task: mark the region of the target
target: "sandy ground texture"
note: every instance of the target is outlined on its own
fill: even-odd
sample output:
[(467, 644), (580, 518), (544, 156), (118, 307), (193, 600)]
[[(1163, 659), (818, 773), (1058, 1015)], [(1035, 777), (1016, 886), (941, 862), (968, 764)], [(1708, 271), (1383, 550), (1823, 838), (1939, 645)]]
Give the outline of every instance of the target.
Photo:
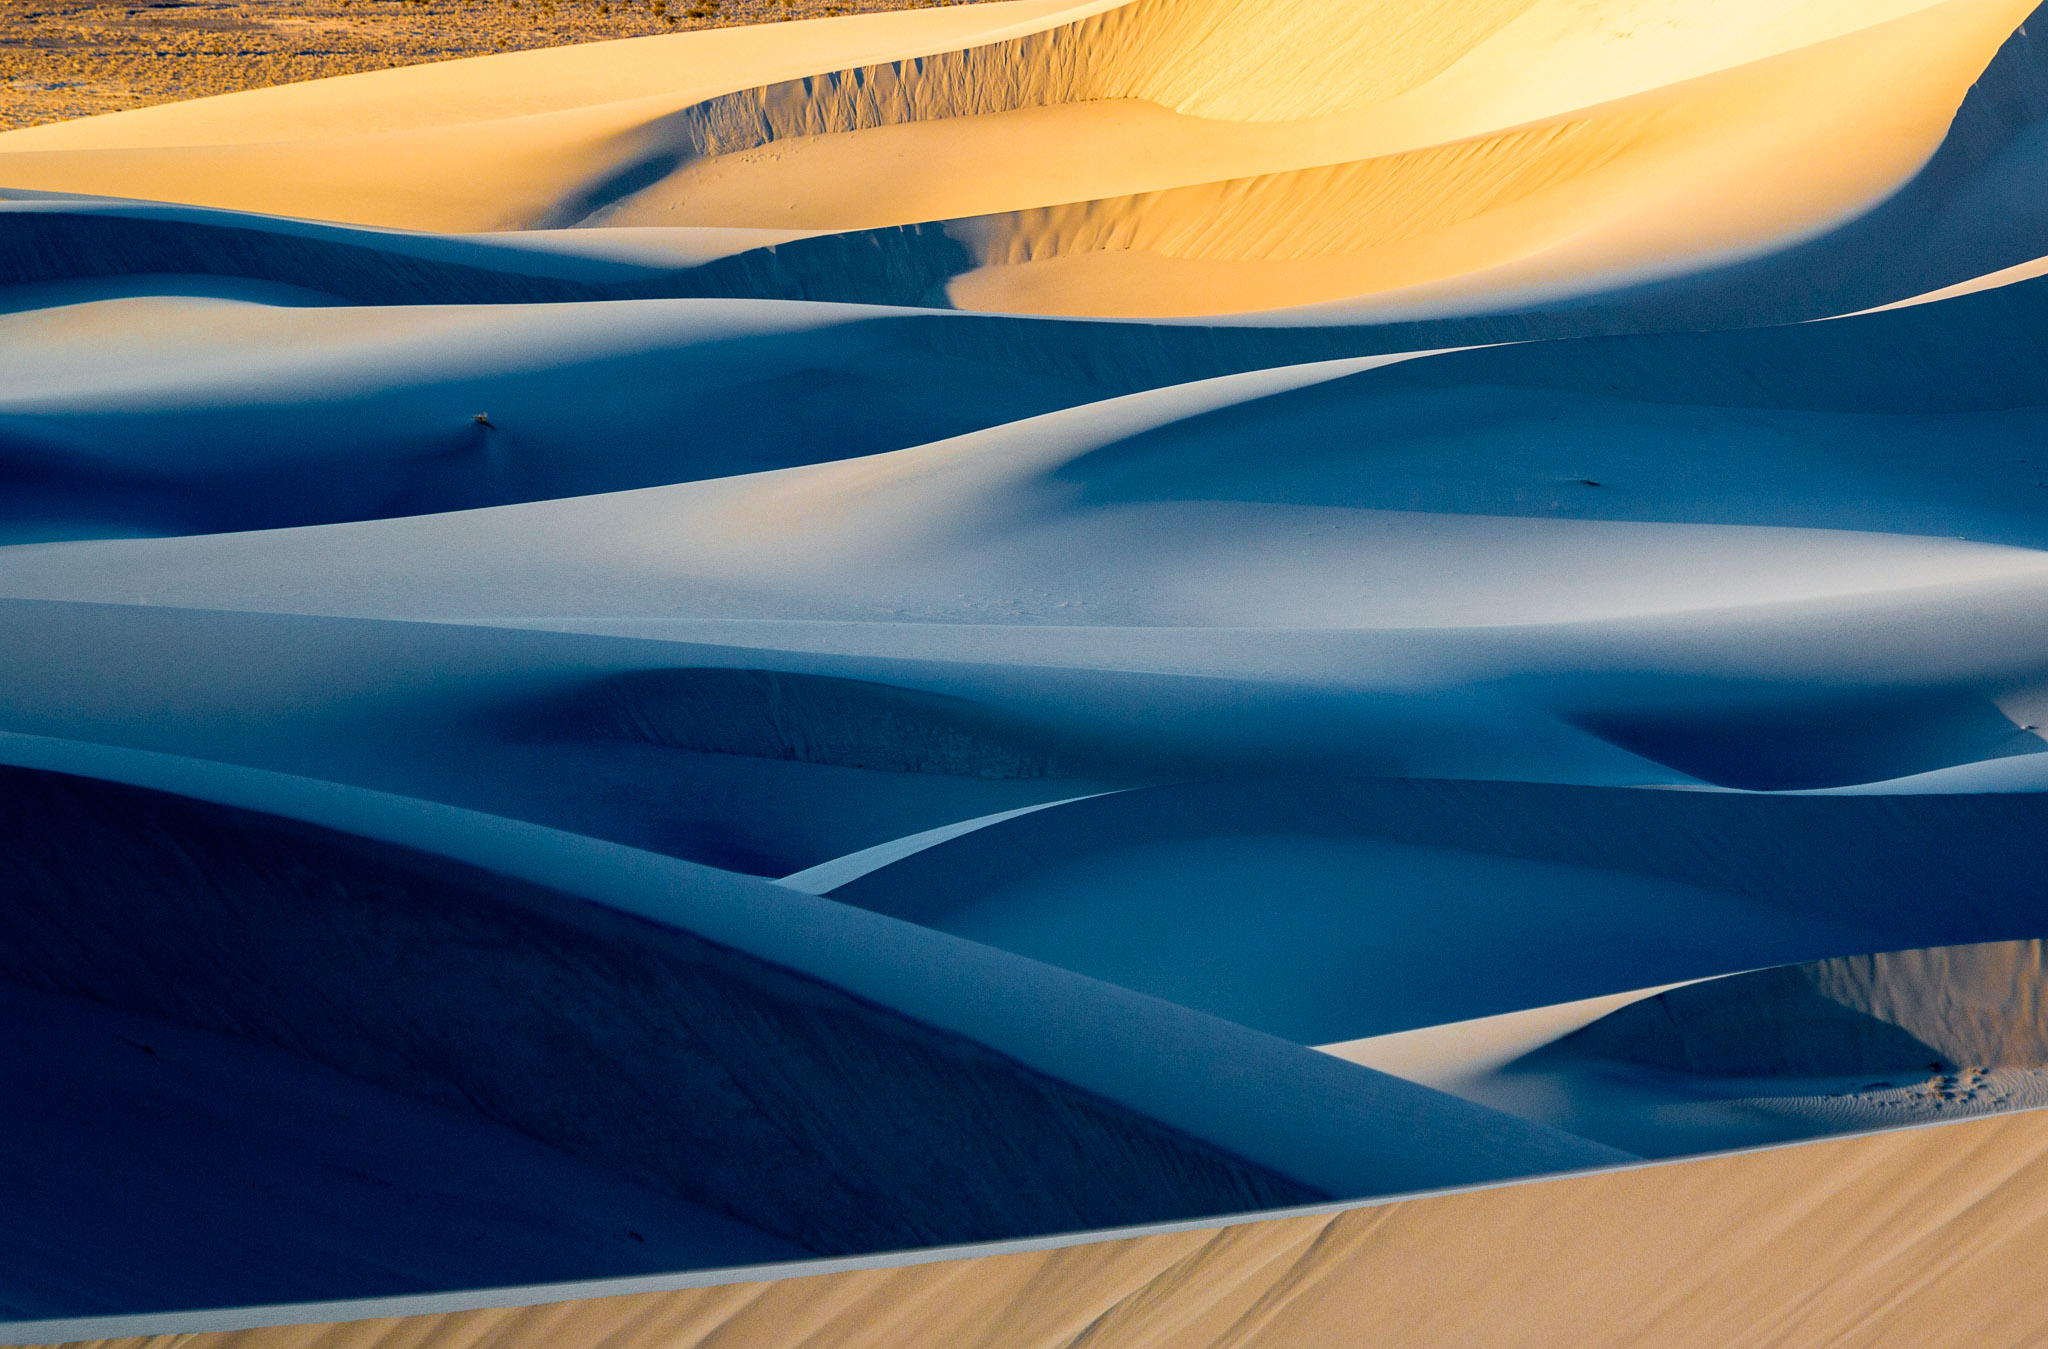
[(1320, 1345), (1493, 1344), (1509, 1349), (1645, 1344), (1741, 1349), (1788, 1344), (1968, 1346), (2029, 1343), (2046, 1309), (2037, 1283), (2008, 1283), (2048, 1224), (2048, 1114), (2035, 1113), (1323, 1214), (970, 1259), (573, 1301), (399, 1316), (368, 1309), (303, 1309), (309, 1324), (93, 1340), (104, 1349), (148, 1349), (172, 1343), (197, 1349), (409, 1349), (413, 1346), (601, 1342), (622, 1347), (800, 1344), (839, 1349), (882, 1343), (972, 1344), (990, 1349), (1067, 1349), (1090, 1344), (1183, 1349), (1305, 1349)]
[(484, 0), (256, 0), (250, 3), (168, 0), (123, 4), (70, 0), (8, 0), (0, 6), (0, 130), (318, 78), (470, 56), (738, 24), (754, 24), (945, 3), (949, 0)]
[[(2027, 1343), (2038, 1330), (2048, 1060), (2048, 371), (2048, 22), (2024, 0), (1008, 0), (497, 51), (0, 132), (0, 1339), (222, 1332), (254, 1344), (662, 1344)], [(319, 1303), (658, 1274), (667, 1292), (562, 1287), (366, 1318)], [(891, 1252), (910, 1266), (818, 1270)]]

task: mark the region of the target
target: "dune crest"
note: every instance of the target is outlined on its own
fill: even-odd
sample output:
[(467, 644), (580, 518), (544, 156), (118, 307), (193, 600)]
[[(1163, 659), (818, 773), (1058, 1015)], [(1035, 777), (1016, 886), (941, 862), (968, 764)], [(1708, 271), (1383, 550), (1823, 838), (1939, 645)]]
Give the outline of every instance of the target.
[[(585, 223), (845, 230), (942, 221), (969, 253), (946, 294), (965, 308), (1099, 315), (1204, 314), (1285, 307), (1429, 287), (1439, 306), (1462, 290), (1599, 289), (1670, 267), (1673, 257), (1733, 256), (1820, 229), (1883, 198), (1932, 154), (1970, 83), (2026, 10), (2012, 0), (1713, 12), (1614, 0), (1592, 15), (1530, 0), (1425, 7), (1295, 0), (1277, 9), (1140, 0), (1064, 11), (1030, 0), (939, 15), (885, 15), (660, 38), (450, 63), (446, 70), (382, 72), (0, 135), (0, 160), (10, 184), (442, 230)], [(926, 49), (871, 65), (804, 68), (863, 42)], [(388, 109), (368, 128), (337, 120), (367, 106)], [(1876, 83), (1892, 95), (1877, 109), (1856, 94)], [(314, 181), (297, 164), (309, 152), (326, 166)], [(777, 66), (802, 77), (747, 84)]]
[[(194, 1325), (181, 1340), (210, 1349), (598, 1338), (627, 1346), (806, 1337), (823, 1344), (855, 1344), (872, 1335), (946, 1340), (988, 1333), (1022, 1349), (1072, 1344), (1080, 1335), (1131, 1345), (1407, 1344), (1426, 1336), (1479, 1336), (1508, 1345), (1766, 1345), (1788, 1336), (1847, 1345), (1885, 1345), (1902, 1333), (1936, 1346), (2021, 1342), (2042, 1313), (2034, 1284), (2005, 1285), (2042, 1225), (2044, 1115), (2039, 1113), (1342, 1211), (953, 1260), (667, 1291), (627, 1291), (575, 1301), (440, 1311), (371, 1305), (251, 1310), (232, 1331)], [(69, 1321), (45, 1329), (110, 1349), (141, 1349), (140, 1326)], [(1531, 1267), (1525, 1233), (1546, 1233), (1540, 1271)], [(278, 1324), (325, 1314), (341, 1322)]]

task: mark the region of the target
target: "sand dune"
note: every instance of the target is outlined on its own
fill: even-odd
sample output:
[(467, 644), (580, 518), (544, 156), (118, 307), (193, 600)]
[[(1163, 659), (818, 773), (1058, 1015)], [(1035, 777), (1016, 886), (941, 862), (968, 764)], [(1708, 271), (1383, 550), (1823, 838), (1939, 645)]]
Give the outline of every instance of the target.
[[(1891, 1344), (1901, 1334), (1932, 1345), (2023, 1343), (2042, 1313), (2034, 1283), (2007, 1284), (2041, 1225), (2044, 1114), (2030, 1114), (1254, 1223), (794, 1278), (520, 1305), (543, 1289), (444, 1312), (406, 1305), (252, 1310), (185, 1327), (180, 1342), (204, 1346), (385, 1345), (558, 1342), (571, 1337), (625, 1345), (785, 1342), (852, 1346), (883, 1338), (1060, 1347), (1086, 1339), (1133, 1345), (1401, 1344), (1471, 1338), (1509, 1345), (1768, 1345), (1792, 1340), (1857, 1345)], [(143, 1346), (148, 1327), (128, 1321), (46, 1323), (21, 1330), (111, 1346)], [(1528, 1234), (1543, 1232), (1541, 1260), (1531, 1260)]]
[[(996, 1073), (1042, 1077), (1030, 1063), (1056, 1063), (1093, 1096), (1182, 1113), (1197, 1132), (1242, 1133), (1242, 1147), (1271, 1152), (1318, 1175), (1290, 1183), (1327, 1192), (1415, 1183), (1457, 1151), (1360, 1153), (1360, 1134), (1413, 1111), (1470, 1140), (1469, 1164), (1498, 1173), (1582, 1165), (1614, 1154), (1544, 1130), (1526, 1131), (1378, 1074), (1331, 1070), (1324, 1058), (1160, 1002), (731, 874), (497, 817), (321, 781), (74, 741), (9, 734), (3, 743), (13, 801), (17, 941), (17, 982), (55, 982), (103, 1001), (249, 1030), (279, 1020), (257, 1034), (432, 1098), (448, 1092), (422, 1079), (492, 1072), (493, 1064), (422, 1043), (438, 1021), (457, 1042), (540, 1059), (493, 1089), (471, 1080), (459, 1093), (470, 1106), (522, 1115), (527, 1132), (563, 1133), (627, 1169), (651, 1169), (684, 1186), (720, 1183), (643, 1136), (687, 1119), (697, 1129), (717, 1116), (660, 1110), (615, 1135), (587, 1084), (556, 1099), (526, 1094), (553, 1061), (569, 1072), (619, 1074), (624, 1066), (560, 1060), (580, 1033), (609, 1039), (620, 1030), (582, 1000), (706, 998), (713, 1011), (673, 1039), (650, 1008), (635, 1015), (656, 1042), (624, 1057), (711, 1052), (731, 1071), (747, 1054), (719, 1046), (718, 1022), (758, 998), (794, 1000), (780, 1016), (822, 1015), (842, 1038), (877, 1016), (897, 1034), (976, 1040)], [(540, 1005), (457, 991), (460, 947), (479, 946), (477, 977), (511, 976), (490, 948), (524, 950), (545, 969)], [(320, 933), (366, 946), (346, 987), (300, 1001), (275, 986), (336, 976), (319, 972)], [(1247, 1090), (1234, 1100), (1183, 1074), (1186, 1054), (1227, 1056)], [(812, 1090), (814, 1073), (784, 1069), (788, 1079), (747, 1089), (755, 1111), (783, 1092)], [(479, 1029), (470, 1019), (505, 1016), (549, 1018), (551, 1033)], [(624, 981), (576, 968), (590, 959), (652, 962)], [(927, 1047), (905, 1070), (948, 1072), (961, 1053)], [(403, 967), (421, 951), (438, 951), (435, 979), (416, 985)], [(1029, 1000), (1069, 1010), (1020, 1024), (1015, 1009)], [(401, 938), (411, 923), (445, 929), (432, 941)], [(928, 1191), (943, 1204), (967, 1197), (940, 1183)], [(761, 1034), (759, 1023), (742, 1014), (735, 1033)], [(882, 1065), (837, 1069), (874, 1080)], [(870, 1207), (854, 1224), (892, 1221)], [(1288, 1081), (1252, 1088), (1263, 1072)]]
[[(69, 304), (0, 320), (21, 343), (0, 420), (3, 454), (27, 488), (8, 505), (6, 530), (17, 540), (70, 535), (211, 532), (430, 512), (713, 477), (888, 449), (1088, 400), (1107, 391), (1086, 381), (935, 353), (919, 334), (859, 309), (741, 302), (683, 305), (667, 302), (446, 307), (431, 315), (390, 309), (281, 308), (244, 301), (158, 297)], [(659, 397), (618, 401), (605, 394), (622, 380), (662, 390)]]
[[(1830, 801), (1825, 811), (1767, 811), (1751, 797), (1390, 779), (1156, 789), (1097, 797), (1008, 819), (931, 847), (830, 890), (834, 897), (1145, 989), (1313, 1044), (1513, 1011), (1776, 961), (1789, 949), (1854, 949), (2032, 930), (2043, 921), (2030, 890), (2033, 865), (2019, 806), (1887, 798)], [(1968, 877), (1951, 872), (1954, 841), (1981, 828)], [(1771, 861), (1748, 871), (1702, 863), (1737, 847)], [(1922, 979), (1931, 996), (1961, 996), (1936, 974)]]
[(428, 229), (489, 229), (535, 221), (596, 183), (632, 168), (644, 128), (668, 114), (733, 89), (805, 76), (846, 58), (890, 61), (956, 42), (987, 41), (1014, 26), (1036, 27), (1069, 7), (1063, 1), (1017, 0), (1010, 4), (721, 30), (483, 57), (265, 89), (6, 133), (9, 185), (149, 198)]
[[(1397, 305), (1533, 287), (1587, 290), (1800, 237), (1870, 207), (1933, 154), (1971, 83), (2027, 10), (2012, 0), (1725, 11), (1612, 0), (1593, 16), (1556, 3), (1354, 7), (1299, 0), (1277, 13), (1221, 3), (1055, 6), (1021, 0), (942, 15), (883, 15), (506, 55), (253, 92), (0, 135), (0, 165), (12, 186), (165, 199), (412, 228), (468, 229), (584, 223), (850, 230), (941, 220), (966, 255), (948, 294), (967, 308), (1098, 314), (1212, 314), (1397, 293)], [(1857, 93), (1875, 83), (1891, 90), (1879, 123)], [(1360, 81), (1351, 52), (1373, 50), (1372, 78)]]
[(522, 52), (236, 94), (0, 134), (0, 1085), (0, 1343), (218, 1336), (237, 1343), (1713, 1344), (2028, 1343), (2048, 1056), (2039, 995), (2048, 700), (2042, 153), (2048, 59), (2019, 0), (1009, 0)]
[[(1806, 492), (1783, 500), (1762, 488), (1762, 519), (1733, 490), (1716, 497), (1709, 518), (1669, 519), (1668, 494), (1653, 477), (1642, 484), (1650, 521), (1628, 519), (1631, 474), (1696, 476), (1698, 471), (1626, 425), (1605, 460), (1551, 425), (1565, 399), (1523, 413), (1555, 441), (1534, 453), (1515, 434), (1466, 438), (1475, 478), (1490, 478), (1494, 500), (1460, 498), (1457, 480), (1408, 483), (1370, 461), (1306, 481), (1337, 449), (1314, 423), (1293, 438), (1298, 455), (1233, 464), (1227, 442), (1196, 489), (1147, 485), (1146, 463), (1173, 463), (1240, 417), (1292, 411), (1275, 394), (1299, 405), (1360, 398), (1402, 374), (1327, 384), (1357, 367), (1322, 366), (1250, 375), (1076, 408), (1051, 422), (1025, 421), (903, 452), (793, 471), (472, 514), (371, 523), (352, 532), (223, 536), (177, 544), (109, 543), (22, 555), (3, 583), (16, 595), (71, 599), (130, 598), (213, 607), (264, 607), (239, 554), (261, 551), (268, 575), (302, 573), (291, 608), (401, 616), (373, 598), (378, 560), (433, 554), (448, 564), (403, 599), (403, 617), (577, 613), (576, 600), (547, 578), (574, 557), (577, 578), (606, 574), (605, 616), (743, 617), (739, 594), (775, 595), (776, 617), (847, 620), (894, 614), (963, 621), (1356, 628), (1586, 620), (2029, 577), (2041, 567), (2029, 548), (1943, 537), (1940, 496), (1973, 490), (2005, 501), (2034, 468), (1986, 454), (1959, 483), (1938, 451), (1947, 427), (1902, 419), (1892, 494), (1920, 521), (1862, 517), (1884, 529), (1856, 528), (1836, 512), (1866, 509), (1811, 490), (1838, 470), (1841, 435), (1863, 424), (1787, 418), (1803, 453), (1790, 462), (1766, 440), (1749, 441)], [(1712, 468), (1746, 481), (1741, 454), (1675, 417), (1658, 431), (1733, 461)], [(1986, 431), (2026, 448), (2026, 417), (1986, 417)], [(1001, 598), (1019, 585), (1041, 599), (1013, 617)], [(1412, 420), (1422, 399), (1395, 397), (1389, 421)], [(1651, 540), (1685, 537), (1685, 557), (1660, 556)], [(1420, 453), (1404, 466), (1411, 481), (1435, 471)], [(1922, 500), (1918, 482), (1934, 472), (1949, 480)], [(36, 586), (39, 564), (59, 580)], [(365, 553), (356, 539), (391, 541)]]
[(9, 1276), (0, 1315), (15, 1319), (358, 1293), (424, 1291), (496, 1281), (521, 1268), (540, 1282), (606, 1270), (623, 1274), (801, 1258), (806, 1251), (725, 1216), (621, 1177), (477, 1115), (376, 1086), (287, 1052), (7, 981), (0, 986), (11, 1034), (2, 1053), (11, 1090), (33, 1094), (40, 1108), (5, 1115), (6, 1180), (11, 1218), (4, 1239)]
[(2038, 1106), (2048, 1102), (2048, 1075), (2042, 1072), (2039, 945), (2029, 940), (1864, 954), (1696, 980), (1325, 1046), (1328, 1052), (1548, 1124), (1575, 1130), (1651, 1156), (1669, 1156)]
[[(2040, 954), (2038, 941), (1874, 954), (1690, 985), (1612, 1014), (1579, 1034), (1574, 1048), (1694, 1071), (1807, 1072), (1832, 1068), (1928, 1067), (1932, 1064), (2043, 1067)], [(1806, 1016), (1829, 1017), (1836, 1035), (1760, 1036), (1749, 1022), (1775, 1023)]]
[[(953, 283), (952, 298), (967, 308), (1089, 314), (1205, 314), (1349, 300), (1353, 312), (1371, 313), (1352, 297), (1384, 293), (1398, 315), (1522, 288), (1567, 293), (1601, 289), (1669, 269), (1668, 259), (1735, 254), (1820, 229), (1887, 194), (1932, 152), (1963, 89), (1989, 53), (1981, 38), (1948, 55), (1927, 36), (1954, 42), (1969, 31), (1947, 12), (1934, 11), (1881, 30), (1565, 118), (1400, 155), (1113, 199), (964, 224), (981, 267)], [(1892, 106), (1924, 109), (1922, 121), (1872, 129), (1861, 114), (1841, 122), (1850, 87), (1899, 81), (1908, 71), (1928, 84)], [(2002, 38), (2020, 11), (1986, 14), (1985, 36)]]

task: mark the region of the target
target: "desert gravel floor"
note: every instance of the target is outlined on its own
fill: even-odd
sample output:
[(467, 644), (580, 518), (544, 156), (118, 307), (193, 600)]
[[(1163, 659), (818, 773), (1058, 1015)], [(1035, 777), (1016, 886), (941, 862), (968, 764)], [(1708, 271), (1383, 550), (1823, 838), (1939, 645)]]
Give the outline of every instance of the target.
[(256, 0), (244, 4), (208, 0), (142, 0), (141, 4), (96, 0), (0, 0), (0, 131), (168, 102), (383, 68), (510, 51), (711, 27), (932, 6), (949, 0), (563, 0)]

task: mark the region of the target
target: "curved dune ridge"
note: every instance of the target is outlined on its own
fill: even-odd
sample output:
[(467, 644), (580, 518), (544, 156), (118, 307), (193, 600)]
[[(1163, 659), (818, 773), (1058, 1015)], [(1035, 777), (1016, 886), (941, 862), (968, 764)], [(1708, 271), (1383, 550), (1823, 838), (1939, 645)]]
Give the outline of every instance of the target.
[[(182, 1343), (218, 1349), (256, 1344), (365, 1346), (599, 1341), (627, 1346), (725, 1342), (855, 1344), (903, 1335), (1048, 1347), (1088, 1340), (1144, 1345), (1407, 1344), (1465, 1323), (1475, 1302), (1507, 1318), (1507, 1342), (1531, 1345), (1765, 1345), (1795, 1340), (1863, 1346), (1893, 1343), (1901, 1332), (1934, 1345), (2023, 1342), (2042, 1315), (2038, 1285), (2005, 1283), (2042, 1235), (2044, 1115), (2040, 1112), (1589, 1176), (1218, 1226), (1199, 1226), (989, 1252), (935, 1252), (931, 1259), (764, 1280), (746, 1274), (698, 1287), (653, 1280), (582, 1286), (575, 1301), (534, 1301), (568, 1289), (507, 1290), (499, 1295), (240, 1310), (209, 1317), (157, 1317)], [(55, 1336), (84, 1332), (123, 1349), (164, 1343), (140, 1317), (22, 1327)], [(1787, 1266), (1809, 1297), (1786, 1298)], [(1527, 1250), (1530, 1231), (1545, 1233), (1539, 1261)]]
[(2036, 1327), (2047, 1107), (2048, 766), (2048, 46), (2016, 0), (1006, 0), (512, 53), (198, 100), (0, 134), (0, 1217), (0, 1344), (647, 1345), (2021, 1344)]
[(1847, 956), (1668, 984), (1325, 1045), (1328, 1053), (1650, 1156), (1667, 1156), (2036, 1107), (2048, 1102), (2048, 1075), (2043, 1074), (2040, 943), (2027, 939)]

